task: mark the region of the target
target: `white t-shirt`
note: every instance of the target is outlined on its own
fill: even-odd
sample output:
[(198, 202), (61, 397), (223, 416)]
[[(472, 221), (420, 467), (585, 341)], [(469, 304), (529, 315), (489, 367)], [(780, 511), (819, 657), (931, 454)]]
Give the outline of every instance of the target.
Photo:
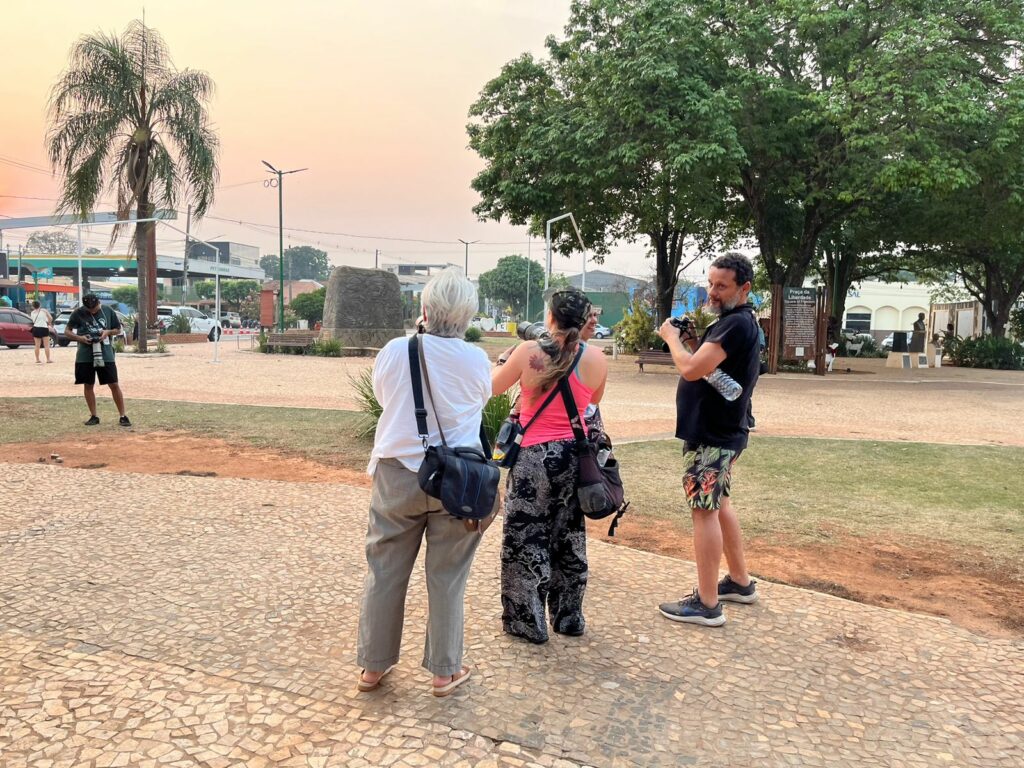
[[(428, 370), (433, 401), (428, 394), (425, 381), (423, 386), (430, 446), (441, 443), (435, 411), (439, 416), (449, 446), (480, 447), (481, 412), (491, 396), (491, 365), (484, 351), (460, 339), (423, 334), (419, 337)], [(373, 374), (374, 393), (382, 408), (367, 472), (372, 475), (381, 458), (395, 458), (412, 471), (417, 472), (425, 454), (417, 431), (408, 354), (408, 338), (402, 337), (389, 341), (376, 357)]]
[(40, 308), (33, 311), (30, 316), (33, 321), (33, 327), (40, 328), (47, 328), (49, 324), (49, 315), (48, 311), (42, 308)]

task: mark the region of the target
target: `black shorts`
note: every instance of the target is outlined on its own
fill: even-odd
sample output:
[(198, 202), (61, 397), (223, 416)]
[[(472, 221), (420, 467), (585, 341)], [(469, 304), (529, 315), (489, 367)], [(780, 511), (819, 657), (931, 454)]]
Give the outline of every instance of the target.
[(75, 366), (75, 384), (86, 384), (93, 385), (98, 377), (99, 385), (108, 385), (118, 383), (118, 378), (116, 364), (112, 362), (107, 362), (104, 367), (99, 368), (95, 368), (91, 362), (81, 363), (76, 361)]
[(47, 338), (50, 334), (49, 328), (45, 327), (37, 327), (33, 326), (31, 331), (34, 338)]

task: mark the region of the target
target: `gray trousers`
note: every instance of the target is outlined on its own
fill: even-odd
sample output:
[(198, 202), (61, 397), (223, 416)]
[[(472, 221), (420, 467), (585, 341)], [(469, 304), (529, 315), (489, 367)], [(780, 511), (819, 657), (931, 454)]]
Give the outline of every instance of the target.
[(357, 662), (365, 670), (381, 671), (398, 662), (403, 628), (407, 585), (425, 534), (426, 541), (425, 570), (428, 599), (428, 619), (422, 666), (437, 676), (453, 675), (461, 669), (463, 652), (464, 593), (473, 558), (481, 538), (479, 534), (467, 531), (465, 525), (442, 509), (439, 501), (430, 497), (419, 488), (416, 475), (395, 459), (382, 459), (373, 474), (372, 494), (366, 543), (367, 571), (360, 617)]

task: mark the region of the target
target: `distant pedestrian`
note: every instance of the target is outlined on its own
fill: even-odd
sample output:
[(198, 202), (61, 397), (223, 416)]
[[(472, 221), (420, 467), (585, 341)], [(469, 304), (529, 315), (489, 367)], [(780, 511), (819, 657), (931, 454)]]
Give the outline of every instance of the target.
[(40, 352), (41, 347), (45, 351), (46, 363), (52, 363), (50, 347), (50, 337), (53, 330), (53, 319), (49, 311), (41, 307), (40, 302), (37, 300), (32, 302), (33, 309), (30, 315), (33, 325), (31, 330), (34, 341), (35, 362), (41, 365)]

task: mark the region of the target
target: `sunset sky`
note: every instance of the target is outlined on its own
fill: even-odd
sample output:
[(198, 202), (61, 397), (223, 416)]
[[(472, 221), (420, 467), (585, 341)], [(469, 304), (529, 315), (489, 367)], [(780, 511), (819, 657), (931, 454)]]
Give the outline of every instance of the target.
[[(569, 0), (297, 0), (271, 3), (260, 0), (150, 0), (145, 5), (146, 22), (164, 36), (176, 66), (206, 70), (217, 84), (210, 115), (221, 140), (221, 183), (211, 215), (198, 227), (198, 236), (255, 244), (265, 253), (277, 253), (277, 191), (263, 187), (263, 159), (282, 169), (309, 167), (310, 171), (285, 178), (285, 226), (334, 233), (287, 232), (285, 245), (315, 245), (327, 251), (332, 263), (372, 267), (375, 247), (381, 249), (381, 262), (462, 262), (463, 248), (458, 239), (484, 241), (470, 246), (470, 276), (491, 268), (501, 255), (527, 252), (525, 228), (477, 221), (471, 209), (478, 197), (469, 184), (482, 162), (467, 146), (467, 112), (482, 86), (508, 61), (526, 50), (542, 55), (545, 35), (560, 34), (568, 14)], [(69, 50), (80, 35), (101, 30), (119, 33), (142, 12), (142, 3), (117, 0), (90, 3), (68, 0), (3, 0), (0, 6), (3, 45), (0, 63), (0, 214), (7, 216), (49, 215), (60, 184), (50, 173), (44, 146), (47, 93), (65, 67)], [(618, 248), (604, 269), (647, 277), (653, 268), (640, 242)], [(160, 252), (181, 252), (184, 237), (166, 229), (158, 232)], [(580, 256), (558, 260), (556, 271), (579, 272)], [(4, 245), (23, 243), (28, 232), (5, 231)], [(105, 236), (99, 228), (90, 234), (91, 244), (105, 248)], [(533, 240), (532, 257), (543, 260), (543, 238)]]

